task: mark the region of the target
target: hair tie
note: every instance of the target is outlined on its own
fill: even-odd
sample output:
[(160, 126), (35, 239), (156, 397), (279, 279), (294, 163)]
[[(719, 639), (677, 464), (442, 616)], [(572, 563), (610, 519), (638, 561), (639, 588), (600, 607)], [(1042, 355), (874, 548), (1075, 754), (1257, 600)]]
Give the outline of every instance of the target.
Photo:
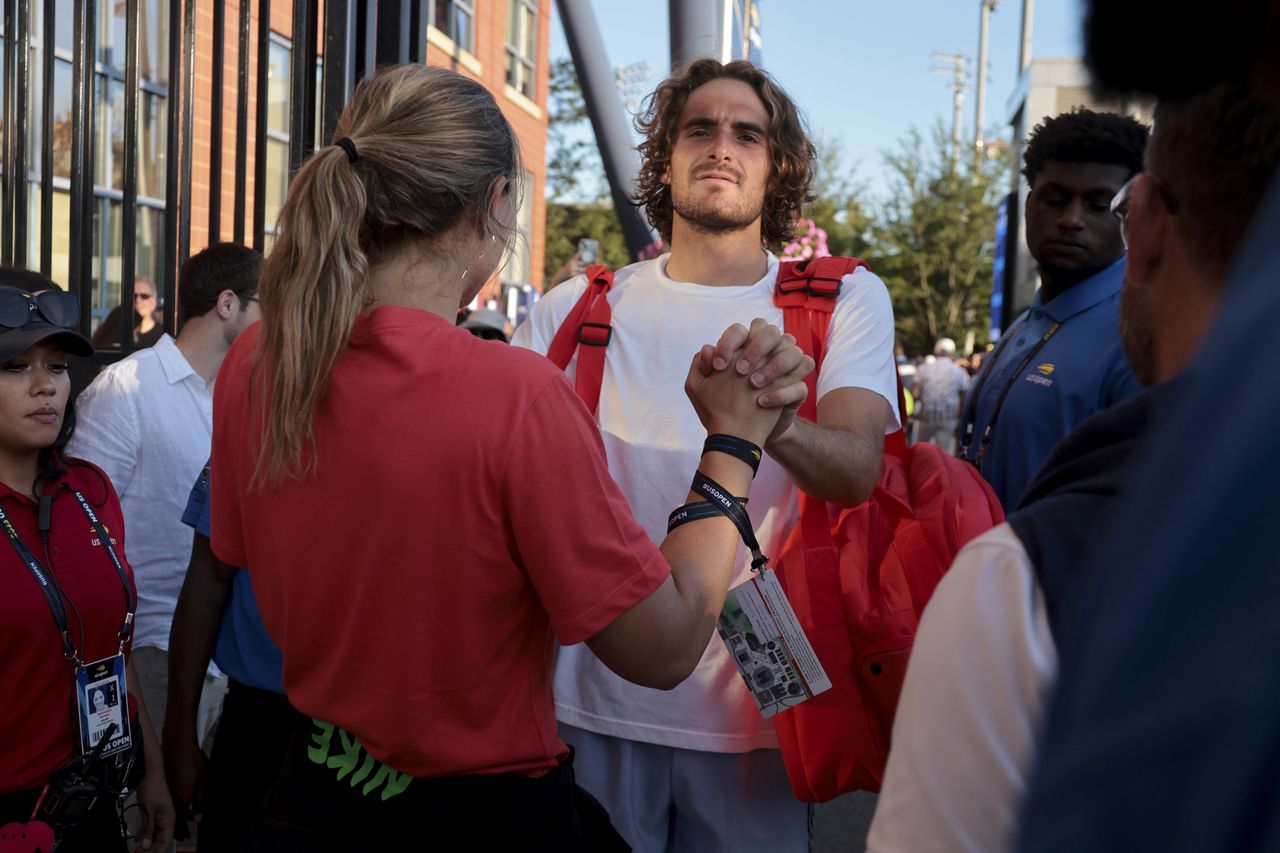
[(358, 151), (353, 141), (347, 137), (343, 137), (336, 140), (334, 144), (343, 149), (346, 153), (349, 163), (355, 164), (359, 159)]

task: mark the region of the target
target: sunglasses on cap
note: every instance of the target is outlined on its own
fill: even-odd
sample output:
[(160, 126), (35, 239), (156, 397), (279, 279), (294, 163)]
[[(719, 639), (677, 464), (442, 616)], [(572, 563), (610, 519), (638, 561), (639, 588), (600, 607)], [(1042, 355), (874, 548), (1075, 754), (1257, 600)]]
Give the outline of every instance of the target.
[(78, 324), (80, 317), (80, 307), (77, 295), (68, 291), (48, 290), (31, 293), (9, 286), (0, 286), (0, 327), (12, 329), (22, 328), (36, 319), (57, 327), (71, 329)]

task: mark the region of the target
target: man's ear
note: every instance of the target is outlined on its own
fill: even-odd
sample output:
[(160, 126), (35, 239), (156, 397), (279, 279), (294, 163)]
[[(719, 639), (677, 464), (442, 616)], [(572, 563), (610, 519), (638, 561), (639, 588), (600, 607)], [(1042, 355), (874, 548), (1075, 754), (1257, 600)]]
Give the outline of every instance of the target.
[(1128, 251), (1126, 275), (1132, 282), (1147, 282), (1157, 272), (1167, 253), (1166, 241), (1174, 235), (1173, 218), (1155, 181), (1151, 176), (1144, 174), (1138, 176), (1131, 188), (1127, 218), (1124, 226)]
[(220, 319), (227, 320), (231, 318), (235, 313), (238, 306), (238, 298), (234, 291), (226, 289), (219, 293), (215, 304), (215, 308)]

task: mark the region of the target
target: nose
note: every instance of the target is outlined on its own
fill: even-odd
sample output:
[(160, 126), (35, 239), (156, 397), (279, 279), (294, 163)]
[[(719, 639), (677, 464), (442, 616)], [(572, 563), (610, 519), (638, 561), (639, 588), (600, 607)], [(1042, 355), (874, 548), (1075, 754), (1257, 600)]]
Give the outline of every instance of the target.
[(711, 148), (709, 155), (711, 159), (718, 162), (731, 159), (731, 152), (732, 148), (731, 144), (732, 138), (730, 129), (717, 129), (713, 136)]
[(53, 373), (47, 369), (39, 368), (33, 372), (33, 381), (31, 392), (32, 396), (51, 396), (56, 395), (57, 391)]
[(1057, 221), (1058, 227), (1065, 231), (1079, 231), (1085, 227), (1084, 218), (1084, 200), (1079, 198), (1073, 198), (1062, 208)]

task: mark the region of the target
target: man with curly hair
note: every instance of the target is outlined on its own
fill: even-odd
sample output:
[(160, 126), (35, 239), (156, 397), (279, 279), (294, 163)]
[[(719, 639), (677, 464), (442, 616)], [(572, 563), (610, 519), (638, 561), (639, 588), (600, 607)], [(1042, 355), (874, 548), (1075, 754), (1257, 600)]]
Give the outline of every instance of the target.
[[(640, 120), (642, 165), (636, 196), (671, 252), (619, 270), (610, 294), (613, 328), (597, 413), (612, 472), (648, 534), (657, 542), (665, 535), (668, 513), (685, 498), (680, 477), (701, 452), (703, 434), (681, 388), (692, 357), (701, 350), (703, 370), (737, 370), (762, 388), (769, 383), (759, 355), (772, 349), (784, 319), (772, 299), (779, 261), (769, 250), (791, 239), (796, 219), (808, 199), (815, 155), (794, 102), (764, 72), (748, 63), (699, 59), (659, 85)], [(809, 810), (792, 795), (771, 723), (761, 717), (720, 640), (715, 638), (693, 676), (671, 692), (638, 688), (613, 675), (583, 645), (561, 649), (554, 685), (561, 736), (575, 748), (578, 781), (605, 804), (619, 830), (638, 851), (808, 850)], [(897, 430), (893, 319), (887, 289), (873, 273), (862, 269), (844, 279), (834, 310), (827, 353), (817, 385), (817, 422), (785, 419), (767, 443), (748, 509), (765, 554), (775, 554), (797, 519), (797, 489), (848, 507), (867, 499), (877, 478), (885, 433)], [(581, 275), (546, 294), (512, 342), (544, 352), (588, 284)], [(743, 551), (734, 583), (745, 580), (750, 567)]]
[(1121, 350), (1117, 319), (1125, 249), (1118, 222), (1109, 211), (1110, 200), (1140, 169), (1149, 130), (1131, 117), (1081, 109), (1044, 120), (1033, 132), (1025, 147), (1023, 172), (1030, 190), (1025, 207), (1027, 247), (1039, 266), (1040, 288), (1028, 309), (1013, 324), (976, 379), (959, 426), (960, 455), (976, 464), (1006, 507), (1012, 510), (1051, 448), (1084, 419), (1137, 392), (1140, 387)]

